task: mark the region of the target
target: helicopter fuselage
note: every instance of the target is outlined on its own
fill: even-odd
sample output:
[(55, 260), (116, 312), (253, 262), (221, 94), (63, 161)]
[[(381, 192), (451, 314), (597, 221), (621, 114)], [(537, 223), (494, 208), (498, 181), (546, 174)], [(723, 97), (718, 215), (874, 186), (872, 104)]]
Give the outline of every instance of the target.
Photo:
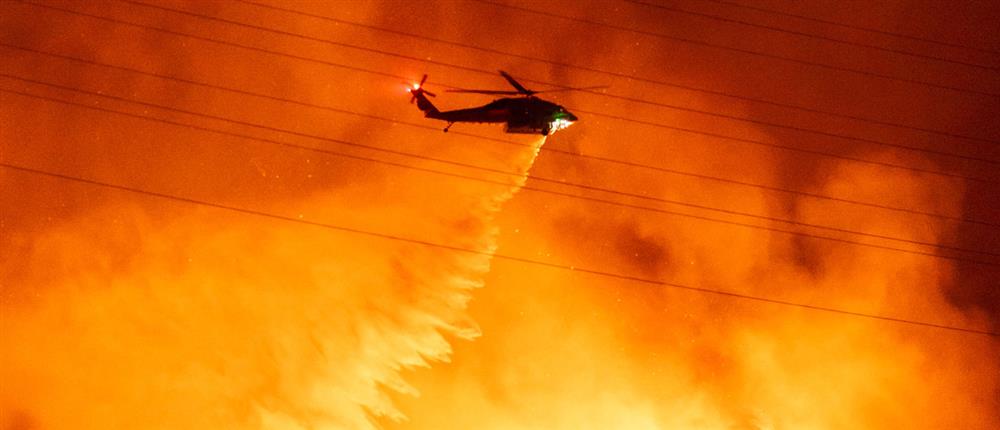
[(445, 133), (454, 123), (463, 122), (490, 123), (506, 123), (505, 132), (510, 133), (538, 134), (547, 135), (567, 127), (577, 121), (577, 117), (560, 105), (538, 98), (535, 94), (546, 92), (583, 90), (603, 87), (562, 88), (553, 90), (537, 91), (527, 89), (504, 71), (498, 71), (515, 90), (501, 90), (451, 89), (447, 91), (464, 93), (517, 95), (517, 97), (501, 98), (479, 107), (445, 111), (438, 110), (428, 98), (436, 96), (422, 87), (427, 79), (426, 73), (419, 82), (406, 89), (411, 95), (411, 103), (416, 102), (418, 108), (429, 118), (447, 121), (448, 125), (444, 129)]
[(448, 123), (462, 122), (491, 123), (506, 123), (505, 131), (509, 133), (541, 134), (546, 135), (568, 126), (578, 118), (561, 106), (551, 102), (534, 97), (513, 97), (499, 99), (479, 107), (445, 111), (425, 110), (425, 117), (447, 121)]

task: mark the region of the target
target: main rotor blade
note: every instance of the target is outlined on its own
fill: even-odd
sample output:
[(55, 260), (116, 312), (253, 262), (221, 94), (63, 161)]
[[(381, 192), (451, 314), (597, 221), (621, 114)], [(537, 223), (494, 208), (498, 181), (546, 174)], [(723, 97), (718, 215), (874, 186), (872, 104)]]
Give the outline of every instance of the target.
[(510, 75), (504, 71), (500, 70), (499, 72), (513, 87), (517, 89), (519, 93), (527, 95), (531, 95), (535, 93), (535, 91), (529, 90), (524, 87), (518, 82)]
[(519, 91), (501, 90), (484, 90), (462, 89), (449, 89), (445, 92), (462, 93), (490, 94), (495, 95), (518, 95), (523, 94)]
[(535, 93), (548, 93), (566, 91), (579, 91), (584, 90), (603, 89), (610, 88), (605, 85), (603, 86), (577, 87), (573, 88), (565, 88), (548, 90), (538, 91), (533, 92)]

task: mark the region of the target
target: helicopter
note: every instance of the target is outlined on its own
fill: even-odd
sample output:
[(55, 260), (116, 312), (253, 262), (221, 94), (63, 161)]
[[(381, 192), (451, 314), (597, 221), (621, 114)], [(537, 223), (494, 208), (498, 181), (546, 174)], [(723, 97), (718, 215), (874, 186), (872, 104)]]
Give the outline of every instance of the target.
[(442, 120), (448, 123), (444, 129), (445, 133), (457, 122), (494, 123), (505, 123), (505, 133), (538, 134), (546, 136), (571, 125), (579, 119), (560, 105), (535, 97), (536, 94), (550, 92), (595, 89), (604, 87), (563, 88), (554, 90), (538, 91), (527, 89), (507, 73), (501, 70), (500, 75), (504, 77), (515, 90), (485, 90), (461, 89), (445, 90), (449, 92), (500, 95), (514, 95), (519, 96), (496, 99), (484, 106), (446, 111), (439, 111), (426, 96), (435, 97), (435, 94), (425, 90), (423, 86), (427, 79), (427, 75), (407, 89), (411, 96), (410, 104), (416, 102), (419, 109), (429, 118)]

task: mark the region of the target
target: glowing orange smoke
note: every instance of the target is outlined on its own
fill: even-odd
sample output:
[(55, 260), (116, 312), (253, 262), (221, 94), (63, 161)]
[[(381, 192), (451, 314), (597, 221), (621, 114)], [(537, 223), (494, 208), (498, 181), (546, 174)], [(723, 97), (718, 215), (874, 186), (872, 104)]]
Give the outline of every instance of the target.
[[(673, 429), (999, 428), (1000, 346), (991, 338), (707, 295), (489, 258), (497, 248), (505, 255), (841, 309), (970, 327), (988, 327), (997, 316), (953, 300), (963, 273), (996, 273), (942, 259), (846, 245), (536, 192), (515, 193), (524, 185), (586, 196), (600, 193), (560, 185), (561, 181), (950, 246), (962, 227), (953, 222), (666, 173), (681, 171), (948, 214), (962, 214), (989, 193), (954, 178), (789, 152), (743, 140), (830, 151), (849, 157), (989, 176), (993, 172), (901, 151), (880, 150), (739, 121), (577, 92), (558, 96), (582, 121), (547, 142), (507, 142), (497, 127), (460, 124), (445, 136), (400, 95), (397, 75), (442, 77), (432, 84), (483, 88), (497, 81), (493, 69), (518, 70), (518, 76), (573, 86), (609, 82), (613, 94), (749, 118), (906, 142), (927, 140), (926, 135), (825, 117), (552, 65), (570, 63), (797, 104), (941, 129), (963, 128), (949, 119), (996, 110), (989, 104), (824, 72), (532, 16), (468, 1), (400, 13), (399, 6), (359, 2), (270, 4), (546, 58), (545, 63), (375, 32), (241, 3), (162, 2), (166, 6), (311, 36), (305, 40), (124, 3), (51, 2), (47, 4), (225, 41), (225, 45), (8, 2), (0, 5), (0, 40), (97, 64), (4, 48), (5, 68), (0, 89), (37, 95), (0, 94), (0, 158), (3, 162), (314, 222), (479, 251), (466, 253), (277, 220), (0, 169), (0, 429), (212, 428), (323, 429), (399, 428)], [(662, 31), (664, 17), (645, 9), (563, 1), (552, 9)], [(763, 47), (905, 74), (913, 67), (797, 44), (777, 34)], [(758, 40), (693, 21), (676, 21), (682, 36), (751, 44)], [(353, 43), (430, 61), (407, 59), (330, 46), (317, 38)], [(662, 172), (567, 155), (573, 153), (661, 166)], [(223, 132), (214, 132), (87, 109), (118, 110)], [(441, 108), (466, 107), (485, 100), (440, 95)], [(486, 69), (487, 75), (433, 63), (439, 60)], [(349, 157), (276, 145), (269, 140), (345, 154)], [(920, 78), (966, 76), (935, 68)], [(444, 159), (488, 167), (492, 172), (435, 161)], [(703, 130), (738, 140), (682, 132), (675, 128)], [(202, 116), (155, 108), (154, 104), (201, 112)], [(971, 230), (987, 244), (995, 231)]]

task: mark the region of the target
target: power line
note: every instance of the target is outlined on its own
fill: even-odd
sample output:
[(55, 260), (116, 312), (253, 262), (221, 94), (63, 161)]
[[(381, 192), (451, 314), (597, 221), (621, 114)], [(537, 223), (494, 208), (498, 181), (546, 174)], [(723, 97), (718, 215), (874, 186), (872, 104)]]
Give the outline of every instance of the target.
[(782, 300), (727, 291), (693, 286), (634, 276), (548, 262), (510, 255), (483, 251), (351, 227), (307, 220), (203, 200), (163, 193), (42, 170), (0, 162), (0, 167), (25, 173), (48, 177), (103, 188), (218, 209), (280, 221), (312, 226), (337, 231), (468, 254), (480, 255), (503, 260), (620, 280), (740, 299), (869, 319), (982, 335), (993, 337), (1000, 337), (1000, 332), (990, 331), (866, 313)]
[(628, 32), (701, 46), (730, 51), (798, 64), (822, 68), (835, 71), (852, 73), (880, 79), (895, 81), (977, 95), (996, 98), (1000, 98), (1000, 94), (965, 88), (951, 86), (913, 79), (881, 74), (874, 72), (831, 65), (745, 49), (722, 45), (649, 31), (584, 19), (518, 6), (487, 0), (470, 0), (495, 6), (553, 18), (561, 19), (574, 22)]
[[(159, 74), (121, 66), (112, 65), (74, 57), (10, 45), (0, 42), (1, 46), (74, 62), (133, 73), (186, 84), (281, 102), (347, 115), (357, 116), (369, 119), (406, 125), (411, 127), (438, 131), (438, 128), (421, 124), (402, 121), (380, 116), (360, 113), (355, 111), (340, 109), (325, 105), (321, 105), (224, 86)], [(945, 220), (975, 224), (1000, 228), (1000, 224), (929, 212), (853, 200), (736, 180), (654, 166), (640, 165), (644, 168), (665, 173), (766, 190), (887, 210), (916, 215), (928, 216)], [(513, 142), (455, 131), (456, 134), (488, 141), (506, 144)], [(543, 148), (543, 150), (573, 157), (587, 157), (572, 152)], [(536, 176), (535, 180), (545, 180)], [(613, 159), (612, 162), (623, 163)], [(78, 88), (73, 91), (83, 91)], [(105, 94), (97, 94), (101, 96), (108, 96)], [(561, 184), (566, 183), (555, 181)]]
[[(584, 196), (525, 186), (524, 190), (636, 209), (729, 225), (774, 232), (884, 250), (999, 267), (1000, 263), (875, 244), (840, 238), (720, 219)], [(0, 89), (3, 92), (105, 112), (219, 134), (331, 155), (443, 175), (463, 179), (505, 186), (510, 183), (413, 166), (371, 158), (352, 155), (298, 145), (174, 121), (134, 114), (16, 91)], [(94, 93), (89, 94), (125, 101), (141, 105), (253, 127), (318, 140), (354, 146), (366, 146), (360, 144), (268, 126), (262, 125), (147, 103)], [(632, 195), (649, 200), (661, 200), (667, 203), (743, 216), (837, 231), (863, 236), (870, 236), (869, 234), (847, 230), (788, 221), (686, 203), (636, 195)], [(888, 239), (906, 243), (943, 248), (952, 248), (956, 251), (992, 255), (999, 255), (986, 251), (977, 251), (894, 238), (884, 237)], [(596, 189), (611, 194), (627, 194), (621, 192), (565, 183), (560, 181), (550, 180), (557, 184)], [(444, 161), (418, 155), (406, 154), (412, 157), (440, 162)], [(477, 168), (470, 164), (463, 167)], [(57, 85), (43, 84), (61, 88)]]
[(472, 50), (539, 62), (562, 68), (579, 70), (646, 83), (659, 86), (668, 87), (774, 106), (879, 125), (899, 128), (954, 138), (1000, 145), (1000, 141), (991, 139), (920, 127), (853, 115), (833, 112), (810, 107), (745, 96), (726, 92), (637, 76), (563, 62), (527, 55), (417, 34), (374, 25), (356, 22), (248, 0), (233, 0), (235, 1), (259, 7), (341, 24), (429, 41)]
[(1000, 51), (986, 49), (965, 45), (909, 35), (899, 33), (895, 33), (873, 28), (865, 27), (828, 20), (808, 16), (743, 4), (731, 1), (719, 0), (701, 0), (703, 1), (732, 6), (745, 9), (754, 10), (760, 12), (789, 17), (841, 27), (895, 37), (940, 45), (977, 51), (991, 54), (1000, 55)]
[[(647, 121), (600, 114), (601, 113), (575, 108), (571, 109), (576, 112), (597, 116), (604, 116), (648, 126), (666, 129), (742, 143), (804, 154), (884, 167), (934, 175), (956, 179), (993, 185), (999, 182), (992, 179), (927, 169), (900, 164), (872, 160), (816, 150), (809, 149), (745, 138), (734, 137), (717, 133), (708, 132), (682, 127), (668, 125)], [(446, 84), (441, 86), (449, 88)]]
[(675, 6), (667, 6), (642, 0), (622, 0), (629, 3), (696, 17), (776, 32), (852, 46), (865, 48), (907, 56), (982, 69), (990, 71), (1000, 71), (999, 67), (957, 60), (875, 45), (845, 40), (772, 26), (755, 23), (739, 19), (725, 17), (679, 8)]
[[(985, 163), (1000, 165), (1000, 161), (986, 158), (887, 142), (812, 129), (731, 115), (638, 98), (587, 90), (579, 90), (583, 93), (664, 108), (710, 116), (757, 125), (779, 128), (826, 137), (860, 142), (910, 151)], [(442, 66), (492, 76), (496, 75), (495, 71), (413, 56), (301, 34), (227, 19), (158, 5), (153, 5), (131, 0), (119, 0), (121, 2), (193, 17), (281, 35), (299, 38), (345, 48), (355, 49), (387, 56)], [(531, 79), (522, 79), (523, 81), (562, 88), (569, 88), (555, 83)], [(597, 113), (601, 116), (609, 116), (603, 114)]]
[[(893, 163), (869, 160), (816, 150), (729, 136), (669, 125), (572, 108), (576, 111), (628, 122), (722, 139), (806, 154), (905, 170), (965, 180), (993, 184), (995, 180), (914, 167)], [(333, 67), (397, 79), (409, 80), (409, 77), (308, 57), (227, 41), (220, 40), (176, 31), (153, 26), (144, 25), (62, 8), (25, 2), (24, 0), (14, 0), (24, 3), (91, 18), (193, 39), (226, 46), (236, 47), (252, 51)], [(630, 163), (594, 156), (580, 155), (584, 157), (626, 164)], [(472, 69), (464, 66), (447, 65), (457, 69)], [(443, 84), (437, 84), (446, 88), (456, 88)], [(413, 59), (422, 62), (428, 62), (422, 59)], [(398, 57), (401, 55), (389, 53), (393, 55)], [(478, 73), (488, 73), (483, 70)]]

